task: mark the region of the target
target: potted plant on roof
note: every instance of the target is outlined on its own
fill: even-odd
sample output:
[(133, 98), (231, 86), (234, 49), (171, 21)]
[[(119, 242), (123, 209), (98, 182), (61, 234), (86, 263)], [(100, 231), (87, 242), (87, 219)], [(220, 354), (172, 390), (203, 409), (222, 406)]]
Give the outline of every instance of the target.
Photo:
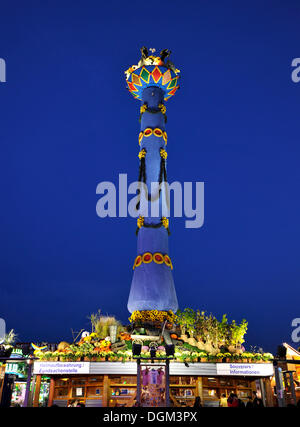
[(270, 353), (264, 353), (262, 356), (262, 361), (266, 363), (270, 362), (273, 359), (273, 355)]
[(73, 360), (74, 362), (81, 361), (82, 355), (80, 351), (78, 350), (80, 349), (76, 350), (73, 354)]
[(127, 349), (125, 352), (125, 357), (126, 355), (125, 361), (127, 362), (132, 360), (132, 350)]
[(80, 361), (82, 356), (82, 353), (80, 352), (80, 348), (79, 346), (75, 344), (71, 344), (69, 348), (69, 352), (73, 355), (71, 357), (73, 361)]
[(63, 353), (60, 356), (60, 361), (67, 362), (73, 361), (73, 353), (71, 351), (67, 351)]
[(94, 346), (88, 342), (83, 342), (85, 343), (81, 344), (80, 349), (83, 355), (84, 359), (84, 361), (91, 361), (93, 354)]
[(199, 361), (204, 363), (207, 362), (208, 358), (208, 356), (206, 352), (202, 351), (198, 353), (198, 355)]
[(55, 355), (56, 352), (47, 351), (43, 353), (44, 360), (47, 361), (58, 361), (58, 355)]
[(216, 355), (214, 354), (209, 354), (208, 357), (208, 361), (211, 362), (216, 363), (217, 359)]
[(181, 352), (178, 350), (179, 349), (175, 347), (174, 360), (177, 362), (181, 362)]
[(253, 354), (250, 352), (246, 352), (242, 354), (246, 354), (247, 356), (247, 363), (252, 363), (253, 358)]
[(118, 359), (117, 354), (112, 351), (107, 351), (106, 354), (108, 356), (106, 356), (109, 362), (116, 362)]
[(232, 359), (232, 354), (228, 352), (224, 353), (224, 355), (223, 362), (228, 363), (230, 363)]
[(216, 356), (216, 362), (218, 363), (222, 363), (224, 358), (224, 353), (217, 353)]
[(157, 353), (156, 353), (158, 357), (166, 357), (166, 350), (165, 346), (161, 345), (157, 347)]
[(254, 356), (254, 363), (259, 363), (261, 362), (263, 358), (261, 353), (255, 353)]
[(125, 363), (126, 359), (126, 353), (121, 351), (120, 351), (117, 352), (117, 357), (119, 362)]
[(196, 363), (194, 362), (198, 362), (198, 354), (200, 353), (196, 352), (191, 352), (190, 357), (191, 362)]
[(251, 363), (253, 360), (253, 354), (250, 352), (243, 352), (241, 356), (242, 356), (243, 361), (246, 363)]
[(182, 352), (180, 357), (180, 361), (184, 363), (187, 362), (191, 362), (191, 357), (190, 352), (186, 351)]
[(98, 359), (98, 350), (97, 352), (96, 348), (94, 348), (91, 353), (91, 356), (90, 361), (97, 361)]
[(93, 351), (93, 354), (92, 361), (97, 361), (97, 362), (101, 361), (102, 362), (106, 360), (107, 351), (103, 351), (103, 349), (99, 347), (95, 347)]
[(107, 359), (107, 352), (102, 351), (98, 353), (98, 358), (97, 360), (101, 362), (105, 362)]
[(237, 363), (241, 362), (242, 360), (241, 361), (241, 356), (237, 353), (233, 353), (232, 356), (232, 362)]
[(247, 352), (243, 352), (241, 355), (242, 362), (244, 363), (248, 363), (249, 359), (249, 356)]

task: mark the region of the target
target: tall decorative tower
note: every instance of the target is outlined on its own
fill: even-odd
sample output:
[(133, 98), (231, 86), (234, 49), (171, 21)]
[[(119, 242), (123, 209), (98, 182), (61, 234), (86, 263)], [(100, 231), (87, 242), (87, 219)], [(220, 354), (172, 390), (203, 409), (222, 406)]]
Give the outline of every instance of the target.
[[(134, 271), (128, 303), (128, 310), (132, 313), (136, 311), (145, 311), (152, 310), (177, 312), (178, 307), (177, 298), (172, 273), (173, 266), (168, 251), (169, 220), (163, 214), (163, 208), (166, 204), (166, 193), (162, 190), (162, 186), (167, 180), (166, 174), (167, 144), (167, 134), (165, 130), (166, 116), (166, 109), (164, 102), (174, 95), (178, 88), (179, 72), (169, 60), (170, 52), (166, 49), (161, 52), (159, 56), (153, 56), (154, 48), (150, 56), (147, 49), (142, 47), (142, 57), (138, 64), (125, 71), (128, 88), (132, 95), (142, 103), (140, 110), (141, 116), (141, 130), (138, 138), (140, 149), (138, 156), (140, 160), (139, 181), (144, 189), (146, 203), (138, 202), (140, 215), (137, 221), (138, 229), (137, 255), (133, 267)], [(154, 216), (152, 211), (153, 202), (159, 207)]]

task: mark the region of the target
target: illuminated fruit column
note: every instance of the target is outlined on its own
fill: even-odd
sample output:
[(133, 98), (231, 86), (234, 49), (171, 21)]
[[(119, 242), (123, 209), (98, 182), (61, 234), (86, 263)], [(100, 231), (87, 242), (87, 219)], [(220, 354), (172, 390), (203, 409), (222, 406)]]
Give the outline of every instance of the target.
[[(131, 313), (135, 311), (152, 310), (166, 311), (171, 310), (176, 313), (178, 307), (177, 299), (172, 272), (173, 267), (168, 249), (169, 220), (163, 215), (162, 208), (165, 204), (166, 192), (151, 188), (151, 183), (164, 184), (167, 180), (166, 174), (167, 142), (167, 134), (165, 130), (166, 116), (166, 109), (164, 102), (176, 93), (178, 86), (179, 72), (168, 59), (169, 54), (167, 50), (162, 51), (161, 56), (149, 56), (145, 47), (142, 51), (142, 58), (138, 65), (130, 68), (125, 73), (129, 90), (136, 99), (141, 100), (141, 130), (138, 138), (140, 149), (138, 157), (140, 162), (139, 182), (144, 183), (148, 191), (148, 199), (143, 207), (141, 201), (140, 215), (137, 221), (137, 254), (133, 267), (134, 271), (128, 303), (128, 309)], [(154, 202), (159, 209), (154, 215), (151, 209)]]

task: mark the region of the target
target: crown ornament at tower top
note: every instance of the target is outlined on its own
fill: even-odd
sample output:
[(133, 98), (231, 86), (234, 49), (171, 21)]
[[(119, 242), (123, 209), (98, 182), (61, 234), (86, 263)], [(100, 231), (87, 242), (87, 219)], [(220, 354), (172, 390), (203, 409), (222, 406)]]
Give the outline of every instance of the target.
[(147, 87), (158, 87), (162, 89), (164, 93), (164, 101), (166, 101), (175, 94), (179, 87), (179, 74), (180, 72), (169, 59), (171, 52), (167, 49), (163, 49), (158, 57), (154, 55), (155, 49), (150, 49), (151, 55), (146, 47), (141, 47), (141, 59), (137, 65), (133, 65), (127, 70), (125, 72), (128, 88), (134, 98), (141, 100), (143, 90)]

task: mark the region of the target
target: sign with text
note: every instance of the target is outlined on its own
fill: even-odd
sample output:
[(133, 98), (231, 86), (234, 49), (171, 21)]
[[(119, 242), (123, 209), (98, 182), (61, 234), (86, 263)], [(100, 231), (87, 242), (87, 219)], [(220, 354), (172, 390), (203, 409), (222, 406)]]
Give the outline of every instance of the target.
[(274, 372), (273, 365), (269, 363), (265, 363), (249, 364), (245, 363), (241, 364), (233, 363), (217, 363), (217, 375), (232, 376), (273, 376)]
[(20, 378), (25, 378), (26, 370), (26, 364), (24, 363), (7, 363), (6, 366), (5, 372), (6, 374), (10, 374), (18, 376)]
[(35, 375), (40, 374), (51, 375), (70, 374), (74, 375), (75, 374), (88, 374), (90, 371), (90, 362), (34, 362), (34, 370), (33, 372)]

